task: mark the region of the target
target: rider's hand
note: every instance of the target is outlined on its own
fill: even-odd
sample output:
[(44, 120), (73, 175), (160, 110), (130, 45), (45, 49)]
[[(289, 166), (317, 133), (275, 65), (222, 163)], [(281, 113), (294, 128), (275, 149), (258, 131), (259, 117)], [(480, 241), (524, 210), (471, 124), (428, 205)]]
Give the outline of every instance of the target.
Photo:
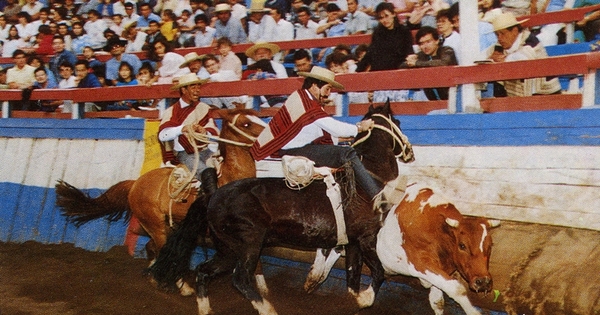
[(362, 132), (367, 131), (372, 129), (374, 125), (374, 121), (371, 119), (367, 119), (362, 121), (361, 121), (356, 124), (358, 131), (358, 132)]

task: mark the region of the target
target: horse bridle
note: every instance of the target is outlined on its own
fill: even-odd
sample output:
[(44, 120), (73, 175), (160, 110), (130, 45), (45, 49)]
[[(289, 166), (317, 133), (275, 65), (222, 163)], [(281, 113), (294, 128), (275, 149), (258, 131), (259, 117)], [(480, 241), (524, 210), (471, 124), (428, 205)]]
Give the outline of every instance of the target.
[[(395, 155), (396, 158), (402, 158), (403, 160), (407, 160), (406, 154), (406, 150), (408, 145), (408, 138), (404, 135), (400, 129), (389, 117), (379, 114), (373, 114), (372, 117), (379, 117), (383, 119), (390, 124), (390, 128), (388, 128), (378, 124), (373, 124), (373, 129), (378, 129), (383, 131), (391, 135), (394, 140), (393, 144), (393, 148), (397, 147), (396, 146), (396, 142), (400, 146), (401, 150), (400, 154)], [(372, 133), (372, 129), (369, 129), (364, 137), (356, 140), (352, 145), (353, 147), (365, 141), (370, 137)]]
[(251, 143), (242, 142), (226, 139), (221, 138), (218, 136), (212, 136), (212, 135), (193, 132), (192, 134), (192, 138), (199, 141), (207, 144), (217, 142), (222, 142), (238, 146), (252, 147), (252, 143), (256, 141), (256, 137), (252, 136), (240, 129), (235, 125), (238, 119), (241, 114), (236, 114), (231, 122), (228, 122), (228, 126), (242, 136), (247, 139), (251, 141)]

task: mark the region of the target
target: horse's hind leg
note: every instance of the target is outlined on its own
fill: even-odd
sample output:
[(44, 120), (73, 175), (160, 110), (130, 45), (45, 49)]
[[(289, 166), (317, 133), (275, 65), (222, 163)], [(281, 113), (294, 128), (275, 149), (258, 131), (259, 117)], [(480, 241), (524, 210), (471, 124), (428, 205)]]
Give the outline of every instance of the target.
[(198, 310), (200, 315), (206, 315), (212, 313), (208, 297), (208, 285), (211, 280), (219, 276), (232, 271), (235, 266), (235, 261), (218, 253), (214, 257), (199, 265), (196, 269), (197, 276), (196, 279), (196, 289)]
[(258, 311), (260, 315), (275, 315), (277, 314), (272, 305), (263, 297), (260, 294), (253, 285), (256, 281), (254, 274), (259, 258), (259, 249), (250, 249), (251, 253), (246, 253), (246, 257), (242, 257), (238, 262), (233, 274), (233, 284), (244, 296), (244, 297), (250, 301), (254, 308)]

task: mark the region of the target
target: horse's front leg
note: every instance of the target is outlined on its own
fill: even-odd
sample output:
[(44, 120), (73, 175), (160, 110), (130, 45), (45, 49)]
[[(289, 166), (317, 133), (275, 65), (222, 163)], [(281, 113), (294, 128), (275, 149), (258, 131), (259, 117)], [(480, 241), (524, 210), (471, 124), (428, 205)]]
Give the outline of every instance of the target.
[(249, 249), (249, 252), (239, 260), (234, 270), (233, 277), (233, 284), (242, 294), (247, 299), (248, 299), (260, 315), (277, 315), (277, 314), (271, 303), (264, 298), (260, 294), (253, 284), (256, 283), (256, 279), (254, 275), (259, 259), (259, 250)]
[(345, 246), (346, 252), (346, 274), (348, 290), (355, 298), (359, 307), (362, 308), (368, 307), (372, 305), (374, 297), (372, 287), (370, 287), (366, 290), (360, 292), (361, 279), (363, 262), (363, 258), (359, 246), (356, 244), (348, 244)]
[(218, 252), (214, 257), (199, 265), (196, 269), (196, 297), (199, 314), (204, 315), (212, 314), (212, 310), (210, 304), (208, 296), (208, 285), (210, 281), (218, 276), (232, 271), (236, 263), (232, 259), (225, 257)]
[(379, 290), (385, 279), (385, 271), (376, 251), (377, 233), (368, 233), (360, 238), (360, 252), (365, 263), (370, 270), (371, 274), (371, 283), (368, 289), (361, 293), (364, 297), (363, 304), (358, 304), (362, 307), (370, 307), (374, 303), (375, 297)]

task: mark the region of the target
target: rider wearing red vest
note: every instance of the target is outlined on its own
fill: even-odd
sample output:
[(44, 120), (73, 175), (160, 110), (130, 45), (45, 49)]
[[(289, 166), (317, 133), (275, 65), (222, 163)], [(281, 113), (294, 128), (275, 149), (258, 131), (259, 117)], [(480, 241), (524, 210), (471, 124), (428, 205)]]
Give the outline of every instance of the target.
[[(325, 166), (338, 168), (350, 161), (359, 185), (366, 191), (370, 198), (375, 198), (381, 191), (384, 183), (377, 183), (365, 168), (352, 147), (332, 145), (334, 139), (346, 137), (355, 137), (357, 133), (371, 129), (374, 123), (371, 119), (364, 120), (355, 125), (350, 124), (333, 119), (323, 109), (322, 105), (328, 98), (332, 87), (343, 91), (343, 86), (335, 80), (335, 73), (326, 69), (315, 66), (310, 73), (300, 71), (298, 75), (305, 77), (302, 88), (292, 93), (284, 104), (261, 133), (249, 151), (255, 160), (261, 160), (267, 157), (288, 155), (303, 156), (315, 162), (315, 166)], [(388, 209), (379, 209), (385, 212)]]

